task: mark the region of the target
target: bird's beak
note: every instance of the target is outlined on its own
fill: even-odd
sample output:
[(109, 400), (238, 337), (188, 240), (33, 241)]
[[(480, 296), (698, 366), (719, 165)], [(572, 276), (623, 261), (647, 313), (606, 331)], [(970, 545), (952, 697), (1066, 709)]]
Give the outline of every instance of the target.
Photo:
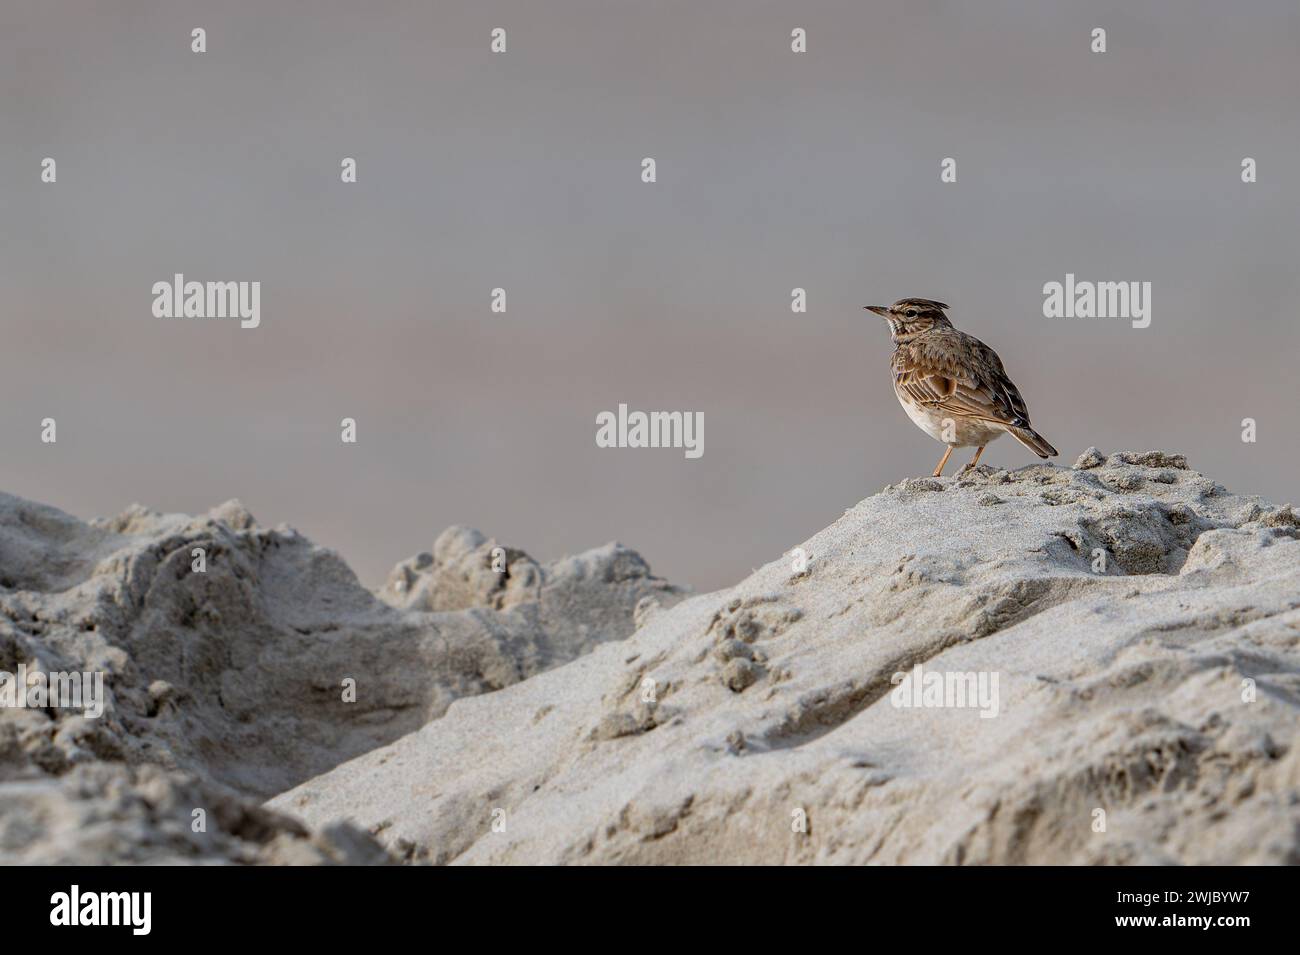
[(885, 306), (864, 306), (864, 308), (882, 317), (889, 318), (889, 308)]

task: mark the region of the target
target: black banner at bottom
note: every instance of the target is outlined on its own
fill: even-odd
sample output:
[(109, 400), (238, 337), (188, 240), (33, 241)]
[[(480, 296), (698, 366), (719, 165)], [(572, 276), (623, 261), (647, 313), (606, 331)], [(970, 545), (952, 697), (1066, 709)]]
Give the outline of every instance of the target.
[[(690, 870), (622, 869), (613, 871), (394, 867), (389, 869), (185, 868), (10, 868), (0, 871), (9, 930), (30, 942), (32, 934), (76, 935), (77, 942), (114, 940), (129, 943), (247, 940), (253, 932), (260, 946), (281, 938), (294, 943), (376, 941), (376, 930), (450, 917), (463, 927), (474, 921), (496, 934), (502, 926), (515, 925), (532, 940), (580, 930), (586, 918), (651, 925), (685, 917), (696, 923), (715, 906), (747, 913), (809, 918), (835, 923), (924, 930), (929, 941), (969, 939), (972, 926), (1045, 930), (1067, 939), (1128, 936), (1184, 942), (1196, 934), (1222, 943), (1249, 939), (1254, 931), (1285, 931), (1284, 909), (1294, 898), (1294, 870), (1260, 868), (882, 868), (791, 871), (774, 868)], [(725, 912), (717, 912), (717, 935), (730, 938), (740, 927)]]

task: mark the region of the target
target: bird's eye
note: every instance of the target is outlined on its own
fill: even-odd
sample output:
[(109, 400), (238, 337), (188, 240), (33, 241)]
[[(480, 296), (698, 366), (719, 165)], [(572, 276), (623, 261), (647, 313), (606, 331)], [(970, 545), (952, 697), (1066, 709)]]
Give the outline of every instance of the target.
[(917, 316), (917, 310), (910, 308), (906, 310), (905, 315), (908, 317), (913, 318)]

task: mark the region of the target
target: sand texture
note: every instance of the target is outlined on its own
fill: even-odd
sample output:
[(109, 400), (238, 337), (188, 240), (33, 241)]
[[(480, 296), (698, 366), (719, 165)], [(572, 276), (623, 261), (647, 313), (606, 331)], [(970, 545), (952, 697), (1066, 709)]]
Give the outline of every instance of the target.
[[(1295, 863), (1300, 860), (1300, 524), (1292, 509), (1229, 493), (1176, 456), (1156, 452), (1103, 455), (1090, 449), (1073, 468), (1045, 466), (903, 482), (865, 500), (802, 545), (810, 559), (805, 574), (778, 558), (732, 589), (697, 597), (651, 616), (632, 637), (498, 692), (457, 700), (442, 718), (272, 800), (270, 805), (319, 826), (343, 818), (373, 832), (399, 858), (465, 863)], [(892, 677), (920, 663), (927, 671), (999, 674), (1000, 708), (993, 718), (974, 708), (894, 706)], [(1108, 557), (1104, 573), (1092, 569), (1097, 548)]]
[[(1071, 468), (1046, 465), (904, 481), (864, 500), (800, 546), (808, 564), (782, 554), (733, 588), (695, 597), (654, 577), (638, 554), (615, 544), (546, 565), (462, 527), (445, 531), (430, 552), (400, 563), (377, 594), (363, 588), (340, 558), (286, 527), (262, 528), (234, 501), (198, 518), (131, 510), (115, 519), (85, 523), (52, 508), (0, 495), (0, 667), (106, 671), (110, 708), (99, 721), (61, 710), (0, 709), (0, 862), (490, 863), (1300, 863), (1300, 520), (1292, 508), (1233, 493), (1167, 452), (1087, 452)], [(997, 683), (993, 698), (901, 706), (898, 677), (921, 672)], [(192, 571), (193, 547), (206, 548), (207, 572)], [(341, 700), (343, 679), (356, 680), (356, 703)], [(193, 809), (206, 809), (206, 832), (192, 830)]]
[[(633, 632), (637, 611), (677, 602), (681, 592), (653, 576), (638, 554), (613, 544), (544, 566), (465, 527), (448, 529), (430, 552), (401, 563), (378, 596), (364, 589), (341, 558), (286, 527), (263, 528), (235, 501), (200, 517), (155, 514), (136, 506), (115, 519), (85, 523), (54, 508), (0, 494), (0, 670), (105, 672), (108, 706), (99, 720), (68, 710), (0, 708), (0, 861), (67, 862), (222, 860), (254, 861), (286, 855), (280, 841), (302, 842), (306, 830), (258, 809), (260, 801), (417, 729), (461, 696), (498, 690)], [(365, 833), (359, 846), (297, 848), (296, 862), (319, 855), (366, 862)], [(192, 808), (207, 808), (208, 835), (192, 832)], [(206, 554), (205, 572), (194, 573), (194, 547)], [(355, 680), (355, 702), (344, 702), (344, 680)]]

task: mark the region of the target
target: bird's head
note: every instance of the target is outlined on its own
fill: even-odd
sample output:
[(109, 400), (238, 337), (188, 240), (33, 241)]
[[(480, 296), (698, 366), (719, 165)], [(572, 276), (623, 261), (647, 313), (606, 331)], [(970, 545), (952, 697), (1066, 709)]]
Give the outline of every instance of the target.
[(922, 298), (905, 298), (899, 300), (890, 306), (865, 306), (864, 308), (889, 321), (892, 341), (907, 340), (915, 335), (938, 326), (952, 327), (944, 311), (950, 307), (944, 303)]

